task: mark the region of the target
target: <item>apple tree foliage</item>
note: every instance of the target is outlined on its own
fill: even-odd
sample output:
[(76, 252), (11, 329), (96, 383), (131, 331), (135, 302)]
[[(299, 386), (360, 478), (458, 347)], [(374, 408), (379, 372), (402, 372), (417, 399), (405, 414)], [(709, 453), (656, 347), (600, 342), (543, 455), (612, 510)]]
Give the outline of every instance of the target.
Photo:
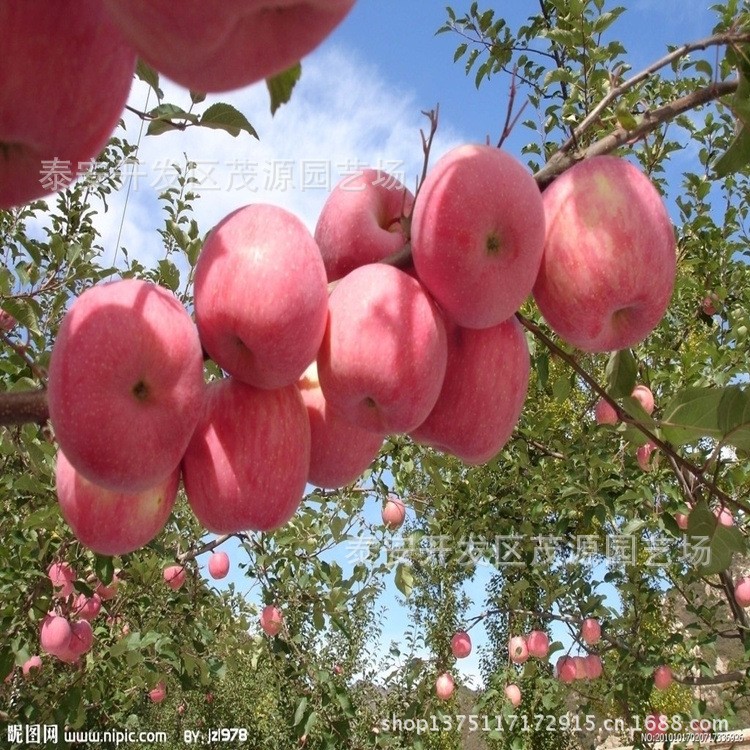
[[(508, 99), (507, 113), (498, 112), (497, 141), (525, 134), (524, 158), (542, 188), (578, 159), (613, 152), (635, 160), (662, 191), (676, 226), (679, 258), (675, 293), (662, 324), (639, 347), (607, 356), (579, 354), (550, 333), (531, 300), (518, 313), (529, 337), (533, 367), (527, 402), (513, 438), (496, 458), (475, 468), (396, 436), (386, 441), (378, 461), (356, 486), (333, 492), (312, 491), (291, 523), (276, 533), (241, 535), (242, 565), (253, 599), (282, 608), (285, 626), (275, 639), (259, 634), (256, 606), (240, 591), (220, 592), (198, 574), (196, 559), (207, 553), (202, 532), (181, 498), (164, 533), (142, 550), (114, 559), (95, 556), (78, 544), (60, 516), (54, 496), (54, 443), (48, 427), (38, 423), (38, 399), (1, 401), (0, 631), (0, 718), (11, 723), (164, 729), (176, 748), (184, 729), (245, 727), (251, 747), (526, 748), (591, 746), (606, 717), (640, 728), (650, 713), (689, 719), (728, 719), (733, 727), (747, 726), (750, 716), (750, 620), (732, 593), (748, 551), (750, 395), (747, 385), (750, 294), (747, 205), (750, 146), (750, 7), (736, 0), (715, 5), (715, 26), (700, 40), (677, 40), (664, 57), (641, 71), (632, 70), (617, 28), (625, 9), (600, 0), (542, 0), (518, 29), (490, 7), (449, 7), (442, 33), (456, 36), (456, 57), (476, 86), (493, 86)], [(187, 162), (177, 185), (161, 195), (163, 256), (149, 268), (128, 248), (104, 251), (96, 223), (113, 191), (123, 189), (116, 167), (134, 156), (134, 146), (116, 137), (99, 159), (97, 182), (82, 181), (54, 198), (0, 214), (0, 305), (18, 324), (0, 332), (3, 392), (34, 393), (44, 384), (50, 350), (65, 307), (82, 290), (117, 273), (161, 282), (191, 307), (191, 277), (206, 231)], [(38, 623), (54, 602), (46, 567), (64, 559), (77, 570), (76, 591), (90, 594), (96, 577), (106, 582), (120, 568), (122, 587), (94, 623), (95, 647), (81, 662), (68, 666), (44, 656), (42, 670), (24, 679), (19, 668), (38, 648)], [(458, 672), (448, 644), (456, 629), (485, 630), (490, 642), (480, 661), (485, 688), (474, 695), (461, 690), (446, 704), (435, 698), (435, 678), (443, 671)], [(234, 135), (257, 135), (246, 117), (217, 101), (200, 114), (181, 111), (161, 99), (145, 117), (151, 134), (193, 126), (222, 127)], [(532, 659), (521, 668), (508, 661), (507, 638), (533, 629), (568, 635), (555, 641), (549, 663)], [(390, 615), (378, 601), (382, 591), (397, 589), (410, 615), (402, 640), (383, 658), (376, 639)], [(605, 670), (600, 680), (562, 684), (552, 672), (560, 654), (599, 652)], [(398, 537), (364, 521), (364, 507), (381, 502), (393, 490), (413, 509)], [(422, 734), (381, 724), (390, 716), (453, 723), (450, 729)], [(160, 570), (176, 560), (186, 564), (189, 579), (178, 592), (164, 587)], [(610, 399), (621, 420), (614, 428), (595, 425), (592, 407), (601, 397)], [(600, 643), (587, 649), (577, 636), (584, 617), (598, 617), (605, 633)], [(274, 108), (289, 96), (299, 69), (269, 83)], [(650, 386), (658, 407), (650, 416), (629, 396), (637, 382)], [(677, 679), (667, 692), (654, 690), (653, 669), (669, 663)], [(650, 441), (658, 446), (647, 472), (636, 461), (636, 449)], [(502, 693), (510, 681), (521, 686), (523, 703), (513, 710)], [(479, 732), (455, 727), (458, 713), (481, 717)], [(152, 704), (147, 693), (160, 680), (168, 685), (165, 702)], [(735, 517), (731, 527), (718, 524), (715, 511), (725, 506)], [(138, 73), (159, 93), (157, 76), (141, 66)], [(674, 515), (691, 510), (686, 532), (679, 528)], [(715, 311), (708, 315), (701, 302), (713, 293)], [(342, 549), (357, 550), (357, 557), (342, 563)]]

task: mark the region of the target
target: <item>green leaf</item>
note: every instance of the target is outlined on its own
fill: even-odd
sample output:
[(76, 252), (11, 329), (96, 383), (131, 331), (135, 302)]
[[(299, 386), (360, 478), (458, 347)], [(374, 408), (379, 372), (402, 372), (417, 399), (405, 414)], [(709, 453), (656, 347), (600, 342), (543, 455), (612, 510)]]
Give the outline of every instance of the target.
[(295, 713), (294, 717), (293, 726), (300, 724), (303, 719), (307, 705), (308, 701), (307, 697), (302, 697)]
[(454, 63), (456, 62), (464, 55), (468, 48), (468, 43), (461, 43), (457, 48), (454, 54)]
[(253, 137), (258, 138), (257, 133), (245, 116), (233, 106), (225, 103), (215, 103), (206, 109), (202, 115), (198, 124), (203, 127), (223, 130), (235, 137), (242, 131), (249, 133)]
[(38, 319), (33, 307), (28, 300), (20, 298), (12, 298), (8, 297), (3, 302), (3, 309), (17, 320), (19, 324), (23, 326), (34, 334), (39, 335)]
[(695, 553), (697, 563), (704, 554), (707, 559), (696, 566), (699, 575), (705, 576), (723, 572), (730, 567), (734, 553), (745, 554), (747, 546), (745, 540), (738, 528), (734, 526), (728, 527), (719, 524), (714, 513), (710, 510), (705, 502), (699, 502), (689, 515), (685, 552), (687, 557)]
[(722, 434), (723, 442), (730, 444), (742, 450), (750, 450), (750, 391), (737, 386), (729, 386), (725, 388), (718, 407), (717, 414), (718, 427)]
[(697, 440), (702, 437), (711, 437), (717, 439), (721, 437), (718, 421), (718, 410), (723, 394), (723, 389), (707, 388), (689, 388), (677, 394), (667, 406), (661, 424), (661, 429), (665, 438), (674, 445), (683, 445)]
[(274, 115), (280, 106), (287, 103), (290, 99), (294, 88), (301, 77), (302, 68), (299, 62), (293, 66), (286, 70), (272, 77), (266, 79), (266, 83), (271, 100), (270, 105), (272, 115)]
[(138, 59), (135, 72), (138, 78), (148, 84), (155, 92), (160, 102), (164, 95), (159, 85), (159, 73), (148, 65), (143, 60)]
[(605, 371), (605, 375), (607, 384), (606, 389), (608, 394), (615, 399), (630, 396), (636, 384), (637, 370), (637, 364), (631, 349), (624, 349), (611, 354)]
[(397, 567), (395, 577), (395, 582), (398, 589), (405, 597), (409, 597), (413, 589), (414, 582), (411, 567), (404, 563), (400, 563)]
[(743, 126), (728, 149), (716, 162), (714, 166), (714, 170), (717, 177), (724, 177), (740, 170), (750, 162), (750, 131), (747, 126)]

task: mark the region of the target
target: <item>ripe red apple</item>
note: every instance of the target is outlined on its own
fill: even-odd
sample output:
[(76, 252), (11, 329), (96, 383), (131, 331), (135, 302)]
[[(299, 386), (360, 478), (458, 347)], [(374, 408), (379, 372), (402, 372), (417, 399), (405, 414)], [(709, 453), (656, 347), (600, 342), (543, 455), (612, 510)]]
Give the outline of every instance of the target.
[(116, 555), (128, 553), (142, 547), (155, 538), (165, 525), (174, 505), (179, 485), (180, 473), (179, 465), (174, 468), (171, 474), (152, 488), (134, 493), (105, 489), (89, 481), (72, 466), (63, 452), (58, 450), (56, 474), (56, 491), (62, 514), (79, 541), (97, 553), (104, 555)]
[(237, 89), (284, 71), (317, 47), (343, 19), (354, 4), (354, 0), (228, 0), (217, 5), (191, 0), (185, 0), (176, 6), (167, 0), (105, 0), (104, 4), (141, 57), (157, 70), (181, 85), (196, 91), (217, 92)]
[(374, 169), (364, 169), (354, 175), (346, 177), (333, 188), (319, 216), (314, 235), (322, 256), (329, 281), (334, 281), (343, 277), (356, 267), (377, 262), (401, 250), (408, 241), (401, 223), (402, 214), (410, 215), (414, 199), (410, 191), (397, 180), (385, 172)]
[(336, 663), (333, 667), (333, 673), (338, 676), (341, 676), (343, 673), (343, 669), (341, 665), (337, 664)]
[(587, 675), (586, 668), (586, 659), (582, 656), (579, 655), (572, 657), (576, 672), (575, 679), (579, 680), (586, 679)]
[(73, 568), (67, 562), (58, 562), (50, 565), (48, 569), (48, 576), (53, 586), (56, 590), (55, 596), (65, 599), (73, 592), (73, 583), (76, 578), (76, 574)]
[(161, 703), (165, 699), (167, 692), (165, 683), (163, 681), (159, 681), (155, 687), (150, 690), (148, 694), (150, 699), (154, 703)]
[(0, 309), (0, 331), (6, 332), (10, 332), (17, 324), (16, 318), (5, 310)]
[(188, 501), (199, 522), (209, 531), (221, 534), (252, 530), (269, 531), (284, 525), (294, 514), (302, 499), (309, 469), (310, 429), (306, 410), (298, 388), (294, 385), (274, 390), (258, 389), (231, 378), (212, 382), (207, 388), (206, 405), (183, 460), (183, 478)]
[(546, 235), (544, 255), (534, 289), (534, 296), (544, 318), (560, 337), (584, 351), (599, 352), (624, 349), (642, 341), (662, 319), (671, 298), (676, 271), (676, 244), (674, 231), (662, 198), (644, 173), (624, 159), (612, 156), (597, 156), (580, 162), (557, 178), (543, 194), (546, 223)]
[(173, 590), (178, 590), (185, 583), (186, 577), (186, 572), (183, 566), (179, 565), (170, 565), (163, 569), (163, 578), (166, 584)]
[(87, 620), (79, 620), (71, 624), (71, 635), (65, 652), (58, 655), (61, 660), (71, 662), (75, 661), (81, 656), (89, 651), (92, 647), (94, 638), (92, 626)]
[(455, 688), (455, 684), (451, 674), (446, 672), (438, 676), (436, 683), (436, 694), (439, 699), (445, 701), (449, 700), (453, 693)]
[(184, 307), (171, 292), (154, 284), (133, 278), (90, 287), (75, 301), (63, 319), (51, 356), (48, 385), (49, 412), (55, 435), (68, 460), (87, 480), (107, 489), (135, 493), (151, 489), (167, 478), (177, 467), (199, 418), (204, 390), (202, 352), (196, 328)]
[(282, 208), (265, 204), (250, 204), (229, 214), (209, 233), (199, 257), (195, 271), (195, 314), (202, 345), (220, 367), (240, 380), (256, 387), (274, 389), (295, 383), (315, 357), (326, 327), (328, 296), (325, 269), (316, 243), (303, 223), (295, 216)]
[(379, 264), (358, 267), (339, 282), (329, 298), (329, 321), (318, 359), (319, 380), (328, 406), (351, 423), (380, 434), (409, 432), (425, 421), (438, 399), (446, 369), (447, 351), (445, 327), (439, 312), (418, 280), (391, 266)]
[(509, 639), (509, 644), (508, 648), (511, 661), (516, 664), (522, 664), (526, 662), (529, 656), (529, 653), (525, 637), (523, 636), (514, 636)]
[(211, 577), (215, 579), (223, 579), (228, 573), (230, 566), (230, 562), (229, 557), (226, 552), (221, 551), (212, 553), (208, 562), (208, 570)]
[(125, 41), (98, 0), (59, 0), (54, 3), (6, 2), (0, 3), (0, 47), (3, 61), (0, 74), (0, 210), (20, 205), (66, 187), (102, 150), (118, 123), (129, 95), (136, 59), (135, 51)]
[(115, 597), (120, 581), (116, 570), (109, 585), (98, 582), (95, 591), (100, 597), (104, 601), (113, 599)]
[(268, 605), (261, 611), (260, 622), (260, 626), (266, 634), (272, 637), (276, 636), (281, 631), (283, 624), (283, 614), (278, 608), (272, 605)]
[(688, 515), (683, 513), (677, 513), (674, 517), (676, 522), (678, 526), (681, 530), (687, 530), (689, 521)]
[(701, 308), (705, 315), (712, 317), (717, 313), (717, 306), (719, 303), (719, 298), (717, 294), (712, 292), (702, 299)]
[(598, 620), (594, 618), (587, 618), (583, 620), (581, 628), (581, 636), (585, 643), (589, 645), (594, 645), (599, 642), (601, 635), (601, 626)]
[(654, 685), (659, 690), (665, 690), (672, 684), (673, 678), (672, 670), (666, 665), (661, 665), (654, 670)]
[(640, 384), (635, 386), (635, 387), (631, 394), (631, 397), (637, 400), (646, 412), (649, 415), (653, 413), (655, 406), (654, 396), (651, 390), (645, 385)]
[(546, 658), (549, 652), (550, 644), (548, 635), (544, 631), (534, 630), (526, 637), (527, 648), (530, 656), (536, 658)]
[(522, 697), (520, 689), (518, 685), (514, 684), (508, 684), (504, 689), (504, 693), (507, 699), (508, 699), (512, 706), (517, 707), (522, 702)]
[(596, 654), (589, 654), (584, 657), (584, 671), (587, 679), (596, 679), (600, 678), (603, 672), (603, 667), (601, 657)]
[(72, 610), (73, 614), (84, 620), (90, 621), (96, 618), (100, 611), (102, 605), (100, 596), (95, 593), (90, 597), (82, 593), (75, 598)]
[(617, 412), (610, 403), (601, 398), (596, 404), (594, 412), (595, 420), (598, 425), (608, 424), (609, 425), (615, 425), (620, 421)]
[(22, 672), (25, 677), (29, 676), (32, 670), (39, 670), (42, 666), (42, 661), (39, 655), (34, 655), (27, 659), (22, 666)]
[(67, 646), (70, 639), (71, 631), (71, 627), (69, 621), (65, 618), (50, 611), (43, 619), (40, 624), (40, 646), (43, 651), (52, 655), (56, 655)]
[(316, 363), (312, 363), (304, 373), (298, 384), (307, 412), (310, 424), (311, 438), (310, 464), (307, 483), (324, 488), (335, 489), (347, 485), (363, 474), (376, 458), (382, 445), (384, 436), (349, 423), (328, 407), (319, 382)]
[(468, 657), (472, 650), (472, 644), (471, 639), (468, 633), (464, 631), (458, 631), (451, 637), (451, 650), (454, 657), (458, 659)]
[(458, 457), (466, 463), (479, 465), (485, 463), (499, 452), (509, 439), (519, 419), (527, 393), (530, 368), (529, 350), (523, 329), (517, 318), (513, 317), (498, 325), (480, 330), (461, 328), (446, 320), (448, 358), (445, 376), (438, 400), (426, 420), (409, 434), (413, 439)]
[(732, 512), (728, 508), (724, 507), (718, 507), (714, 509), (714, 514), (717, 519), (719, 524), (726, 527), (730, 527), (734, 525), (734, 518)]
[(412, 223), (412, 240), (413, 260), (417, 274), (449, 318), (465, 328), (485, 328), (497, 325), (512, 316), (530, 294), (539, 269), (543, 251), (545, 218), (540, 191), (530, 171), (515, 158), (496, 148), (485, 145), (464, 145), (452, 150), (440, 159), (428, 174), (415, 201)]
[(394, 495), (390, 494), (386, 502), (381, 511), (382, 520), (387, 529), (392, 530), (396, 530), (400, 528), (404, 522), (406, 511), (405, 505), (401, 499)]
[(558, 660), (556, 666), (557, 677), (564, 683), (572, 683), (576, 678), (577, 671), (576, 664), (573, 657), (569, 656), (561, 656)]
[(750, 578), (744, 577), (736, 581), (734, 589), (734, 595), (736, 603), (743, 608), (750, 606)]
[(653, 452), (657, 450), (657, 446), (653, 442), (649, 442), (638, 447), (636, 454), (637, 461), (641, 469), (646, 472), (650, 471), (652, 467), (651, 462)]

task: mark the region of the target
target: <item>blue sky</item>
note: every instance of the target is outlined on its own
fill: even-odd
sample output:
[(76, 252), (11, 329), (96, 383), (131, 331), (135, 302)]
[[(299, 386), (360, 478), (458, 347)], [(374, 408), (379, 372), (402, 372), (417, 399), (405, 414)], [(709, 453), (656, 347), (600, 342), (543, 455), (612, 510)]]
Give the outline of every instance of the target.
[[(303, 62), (303, 77), (291, 101), (272, 119), (268, 111), (268, 99), (264, 84), (210, 99), (231, 102), (247, 115), (260, 134), (260, 142), (243, 135), (236, 140), (223, 133), (195, 130), (142, 139), (139, 157), (142, 173), (125, 207), (123, 194), (112, 200), (112, 210), (102, 218), (105, 249), (114, 256), (117, 236), (130, 253), (147, 261), (161, 256), (160, 239), (156, 231), (164, 221), (156, 200), (171, 161), (183, 162), (185, 153), (207, 172), (195, 216), (204, 232), (233, 209), (253, 201), (269, 201), (297, 213), (312, 230), (328, 190), (303, 188), (302, 177), (311, 164), (329, 163), (334, 184), (337, 173), (366, 166), (389, 167), (411, 187), (422, 166), (419, 130), (427, 124), (420, 112), (440, 104), (441, 122), (432, 159), (461, 142), (483, 142), (488, 134), (496, 141), (505, 116), (508, 79), (497, 78), (477, 91), (461, 65), (451, 62), (459, 40), (452, 34), (434, 35), (445, 19), (445, 2), (433, 0), (359, 0), (349, 17), (320, 48)], [(665, 53), (667, 44), (694, 40), (709, 35), (714, 22), (707, 3), (694, 0), (635, 0), (609, 34), (625, 43), (634, 71)], [(534, 0), (506, 0), (495, 5), (513, 28), (538, 6)], [(405, 616), (392, 589), (382, 602), (392, 613), (385, 636), (384, 653), (389, 638), (402, 635)], [(232, 163), (254, 164), (252, 178), (243, 190), (232, 187)], [(130, 104), (141, 110), (156, 104), (143, 85), (134, 86)], [(165, 82), (167, 100), (189, 108), (188, 93)], [(466, 677), (478, 674), (477, 649), (470, 658), (459, 663), (459, 672)], [(516, 154), (527, 136), (520, 128), (506, 146)], [(131, 139), (137, 138), (141, 123), (133, 117), (126, 118), (127, 132)], [(372, 501), (365, 521), (379, 522), (379, 505)], [(240, 587), (245, 585), (237, 573), (238, 552), (234, 552), (231, 579)], [(472, 588), (483, 594), (487, 576), (483, 570)], [(459, 15), (468, 9), (468, 0), (452, 5)], [(481, 646), (481, 627), (471, 632)], [(469, 614), (480, 612), (481, 600)]]

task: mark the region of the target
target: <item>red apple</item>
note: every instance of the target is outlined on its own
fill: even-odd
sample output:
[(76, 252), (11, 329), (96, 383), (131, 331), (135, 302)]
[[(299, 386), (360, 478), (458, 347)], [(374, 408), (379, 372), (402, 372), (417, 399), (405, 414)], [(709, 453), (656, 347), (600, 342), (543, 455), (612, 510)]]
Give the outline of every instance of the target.
[(90, 621), (96, 618), (101, 609), (101, 599), (99, 595), (95, 593), (90, 597), (82, 593), (75, 598), (72, 612), (80, 618), (84, 620)]
[(104, 4), (141, 57), (157, 70), (183, 86), (196, 91), (217, 92), (243, 87), (286, 70), (318, 46), (343, 19), (354, 4), (354, 0), (226, 0), (218, 5), (194, 0), (184, 0), (177, 5), (166, 0), (105, 0)]
[(522, 664), (526, 662), (529, 656), (529, 653), (525, 637), (521, 636), (514, 636), (509, 639), (509, 644), (508, 648), (511, 661), (516, 664)]
[(137, 493), (155, 487), (173, 473), (185, 451), (200, 414), (204, 389), (202, 352), (197, 331), (184, 307), (171, 292), (154, 284), (133, 278), (91, 287), (78, 298), (65, 315), (51, 355), (48, 385), (49, 413), (56, 437), (69, 462), (89, 481), (110, 490)]
[(598, 425), (615, 425), (620, 421), (616, 410), (611, 404), (603, 399), (600, 399), (596, 404), (594, 412), (595, 420)]
[(0, 74), (0, 210), (28, 202), (66, 187), (103, 149), (119, 121), (130, 91), (136, 59), (135, 51), (125, 41), (98, 0), (58, 0), (54, 3), (4, 2), (0, 3), (0, 47), (3, 61)]
[(589, 654), (584, 657), (584, 671), (587, 679), (599, 679), (603, 672), (603, 667), (601, 657), (596, 654)]
[(269, 531), (284, 525), (294, 514), (302, 499), (308, 473), (310, 452), (310, 428), (306, 410), (298, 388), (294, 385), (274, 390), (258, 389), (231, 378), (212, 382), (207, 388), (206, 406), (183, 459), (183, 478), (188, 501), (199, 522), (209, 531), (220, 534), (250, 530)]
[(436, 683), (436, 694), (439, 699), (445, 701), (449, 700), (453, 693), (455, 688), (455, 684), (451, 675), (447, 672), (438, 676)]
[(653, 452), (657, 450), (657, 446), (651, 442), (645, 444), (638, 447), (636, 454), (637, 461), (641, 469), (647, 472), (651, 470), (651, 461)]
[(262, 610), (260, 618), (260, 626), (266, 634), (272, 637), (276, 636), (281, 631), (283, 624), (283, 614), (278, 608), (272, 605), (268, 605)]
[(325, 270), (317, 245), (304, 224), (295, 216), (282, 208), (265, 204), (252, 204), (236, 210), (227, 216), (209, 233), (199, 257), (195, 271), (195, 314), (202, 345), (222, 369), (240, 380), (256, 387), (274, 389), (295, 383), (315, 357), (320, 346), (326, 325), (328, 298)]
[(32, 670), (36, 669), (37, 670), (41, 668), (42, 664), (42, 659), (38, 655), (34, 655), (27, 659), (22, 666), (22, 672), (25, 677), (29, 676)]
[(113, 599), (116, 595), (120, 580), (117, 575), (117, 571), (116, 570), (109, 585), (105, 585), (98, 581), (95, 591), (100, 597), (104, 601)]
[(0, 331), (4, 332), (8, 332), (12, 331), (17, 324), (16, 318), (5, 310), (0, 309)]
[(545, 658), (548, 656), (550, 645), (549, 638), (546, 632), (535, 630), (526, 637), (526, 642), (529, 654), (529, 656), (536, 658)]
[(338, 676), (341, 676), (343, 673), (343, 669), (341, 665), (337, 664), (333, 666), (333, 673)]
[(73, 592), (73, 583), (76, 578), (76, 574), (73, 568), (66, 562), (51, 564), (48, 569), (48, 576), (54, 588), (56, 589), (55, 596), (65, 599)]
[(184, 567), (180, 565), (170, 565), (163, 569), (163, 578), (166, 584), (173, 590), (178, 590), (185, 583), (186, 577), (186, 573)]
[(589, 645), (594, 645), (599, 642), (601, 635), (601, 626), (598, 620), (594, 618), (587, 618), (583, 620), (581, 628), (581, 638)]
[(334, 281), (343, 277), (356, 267), (377, 262), (401, 250), (408, 241), (401, 222), (402, 214), (410, 215), (414, 199), (410, 191), (389, 174), (375, 169), (365, 169), (354, 175), (346, 177), (334, 187), (322, 209), (315, 230), (315, 239), (320, 249), (329, 281)]
[(471, 639), (468, 633), (464, 631), (458, 631), (451, 637), (451, 650), (454, 657), (458, 659), (468, 657), (472, 650), (472, 644)]
[(631, 394), (631, 397), (637, 400), (646, 412), (649, 415), (653, 413), (655, 407), (655, 403), (653, 393), (647, 386), (640, 384), (635, 387)]
[(154, 703), (161, 703), (165, 699), (167, 692), (165, 683), (161, 680), (155, 687), (150, 690), (148, 694), (150, 699)]
[(582, 656), (578, 655), (573, 657), (572, 657), (574, 666), (576, 671), (575, 678), (577, 680), (586, 679), (587, 675), (586, 668), (586, 659)]
[(180, 473), (179, 465), (174, 468), (170, 475), (153, 488), (134, 493), (106, 489), (88, 481), (70, 463), (63, 452), (59, 451), (57, 456), (56, 485), (57, 495), (63, 517), (69, 525), (80, 542), (101, 555), (117, 555), (131, 552), (145, 545), (157, 536), (166, 524), (174, 505), (179, 485)]
[(654, 670), (654, 685), (659, 690), (666, 690), (672, 684), (673, 678), (672, 671), (668, 665), (661, 665)]
[(688, 515), (683, 513), (677, 513), (674, 517), (676, 522), (678, 526), (681, 530), (687, 530), (689, 521)]
[(394, 495), (390, 494), (386, 502), (381, 511), (382, 520), (387, 529), (392, 530), (396, 530), (400, 528), (405, 521), (406, 507), (402, 500)]
[(340, 281), (330, 296), (328, 326), (318, 358), (319, 380), (328, 406), (351, 423), (380, 434), (409, 432), (425, 421), (437, 401), (446, 371), (447, 352), (445, 328), (439, 312), (419, 282), (391, 265), (371, 264), (357, 268)]
[(334, 489), (347, 485), (363, 474), (376, 458), (382, 445), (384, 436), (358, 427), (346, 421), (328, 407), (319, 382), (316, 363), (311, 363), (298, 383), (310, 422), (311, 440), (310, 465), (307, 482), (319, 487)]
[(540, 191), (530, 171), (515, 158), (496, 148), (485, 145), (464, 145), (452, 150), (440, 159), (428, 174), (415, 201), (411, 231), (413, 259), (417, 274), (449, 318), (465, 328), (484, 328), (496, 326), (514, 314), (530, 294), (539, 269), (543, 251), (545, 218)]
[(230, 566), (230, 562), (229, 557), (226, 552), (220, 551), (211, 554), (208, 563), (208, 569), (210, 576), (214, 579), (224, 579), (228, 573)]
[(454, 455), (469, 464), (483, 464), (499, 453), (510, 437), (519, 419), (527, 393), (530, 368), (529, 350), (523, 328), (514, 317), (498, 325), (480, 330), (462, 328), (446, 321), (448, 356), (446, 373), (438, 400), (426, 420), (409, 434), (414, 440)]
[(511, 705), (515, 707), (519, 706), (522, 700), (522, 697), (520, 689), (517, 684), (508, 684), (504, 689), (504, 694), (511, 704)]
[(577, 671), (576, 664), (573, 657), (567, 656), (562, 656), (557, 660), (556, 669), (557, 677), (564, 683), (572, 683), (576, 678)]
[[(71, 636), (68, 644), (67, 651), (73, 662), (92, 648), (94, 638), (92, 626), (87, 620), (79, 620), (71, 624)], [(60, 655), (60, 659), (67, 660), (64, 655)]]
[(56, 655), (61, 651), (66, 648), (71, 636), (71, 627), (69, 621), (65, 618), (50, 611), (43, 619), (40, 624), (40, 646), (43, 651), (52, 655)]
[(746, 577), (741, 578), (735, 583), (734, 592), (735, 601), (739, 606), (744, 608), (750, 606), (750, 578)]
[(712, 317), (717, 313), (717, 306), (719, 303), (719, 296), (713, 292), (702, 299), (701, 308), (705, 315)]
[(642, 341), (662, 319), (671, 298), (676, 271), (676, 244), (674, 231), (662, 198), (647, 176), (626, 160), (612, 156), (597, 156), (580, 162), (557, 178), (543, 194), (547, 230), (543, 260), (534, 288), (534, 296), (543, 316), (560, 337), (584, 351), (601, 352), (628, 348)]
[(719, 524), (726, 527), (730, 527), (734, 525), (734, 518), (732, 512), (727, 508), (722, 506), (715, 508), (714, 513), (717, 519)]

